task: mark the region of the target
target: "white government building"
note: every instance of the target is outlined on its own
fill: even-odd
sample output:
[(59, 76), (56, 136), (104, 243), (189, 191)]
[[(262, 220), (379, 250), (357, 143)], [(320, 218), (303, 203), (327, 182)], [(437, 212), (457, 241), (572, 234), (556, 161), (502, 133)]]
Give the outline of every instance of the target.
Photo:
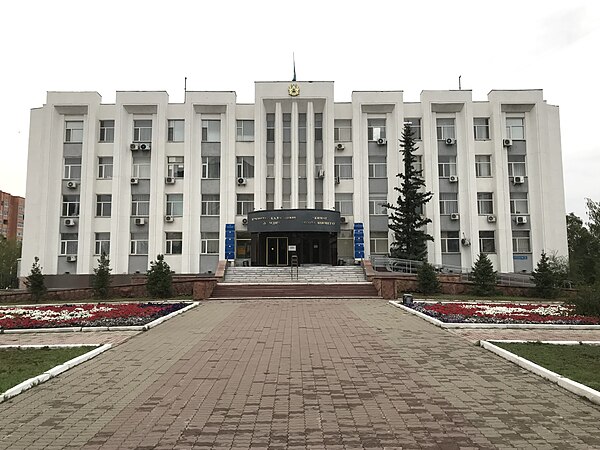
[(429, 262), (470, 268), (481, 251), (487, 253), (499, 272), (528, 272), (534, 268), (542, 251), (567, 255), (564, 194), (558, 107), (547, 104), (541, 90), (491, 90), (486, 101), (473, 101), (471, 90), (423, 91), (419, 102), (404, 102), (402, 91), (354, 91), (350, 102), (334, 102), (334, 82), (255, 82), (255, 104), (236, 103), (236, 92), (186, 92), (185, 103), (170, 103), (167, 92), (116, 92), (116, 104), (103, 104), (97, 92), (48, 92), (46, 104), (31, 111), (22, 276), (26, 276), (36, 255), (47, 274), (91, 274), (102, 251), (109, 253), (114, 274), (144, 272), (159, 253), (177, 273), (214, 273), (218, 260), (233, 259), (237, 265), (287, 265), (295, 253), (301, 264), (336, 264), (388, 253), (392, 238), (383, 204), (397, 202), (397, 176), (403, 165), (398, 143), (404, 122), (411, 122), (417, 138), (419, 161), (428, 189), (435, 194), (424, 210), (433, 221), (427, 230), (436, 239), (428, 244)]

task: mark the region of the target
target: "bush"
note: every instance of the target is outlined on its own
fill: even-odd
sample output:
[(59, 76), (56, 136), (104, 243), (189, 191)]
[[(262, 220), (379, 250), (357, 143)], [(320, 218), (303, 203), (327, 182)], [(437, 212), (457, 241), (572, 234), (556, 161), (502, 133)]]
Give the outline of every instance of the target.
[(147, 289), (150, 296), (156, 298), (166, 298), (170, 296), (172, 291), (172, 272), (169, 265), (164, 260), (164, 255), (160, 254), (156, 257), (156, 262), (152, 261), (150, 262), (151, 268), (147, 272)]
[(496, 287), (497, 281), (496, 271), (494, 271), (492, 262), (489, 259), (486, 254), (480, 252), (479, 256), (472, 269), (472, 275), (473, 285), (472, 292), (474, 295), (485, 296), (497, 295)]
[(104, 299), (108, 298), (109, 294), (110, 280), (110, 273), (112, 269), (109, 267), (110, 263), (109, 259), (103, 251), (98, 262), (99, 264), (97, 268), (94, 268), (94, 273), (92, 281), (92, 286), (94, 290), (94, 296), (100, 299)]
[(558, 286), (559, 286), (561, 277), (551, 265), (550, 259), (544, 251), (542, 251), (541, 256), (536, 268), (532, 273), (532, 277), (536, 287), (536, 293), (539, 297), (548, 299), (557, 297), (560, 292)]
[(25, 283), (27, 287), (27, 289), (31, 295), (33, 300), (37, 302), (44, 297), (47, 292), (47, 289), (45, 285), (44, 276), (42, 272), (42, 269), (39, 264), (39, 258), (36, 256), (29, 275), (26, 279)]
[(575, 306), (575, 313), (580, 315), (600, 317), (600, 282), (596, 282), (594, 285), (588, 286), (584, 286), (580, 288), (576, 297), (571, 301)]
[(434, 267), (429, 263), (425, 262), (419, 267), (417, 272), (418, 288), (419, 292), (427, 295), (441, 292), (441, 287), (436, 274)]

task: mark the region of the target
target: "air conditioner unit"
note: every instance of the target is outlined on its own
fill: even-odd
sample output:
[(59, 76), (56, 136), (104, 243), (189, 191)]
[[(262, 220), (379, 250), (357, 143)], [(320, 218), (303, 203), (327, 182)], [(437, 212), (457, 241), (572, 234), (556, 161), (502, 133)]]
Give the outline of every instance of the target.
[(344, 144), (339, 143), (336, 145), (336, 149), (341, 151), (345, 149), (345, 148)]
[(387, 143), (387, 139), (383, 138), (378, 138), (376, 142), (377, 142), (377, 145), (385, 145)]
[(174, 217), (171, 215), (166, 215), (165, 218), (165, 222), (172, 222), (174, 221)]
[(133, 177), (130, 179), (130, 183), (133, 185), (135, 185), (139, 184), (139, 178), (135, 177)]
[(512, 139), (503, 139), (503, 145), (504, 147), (508, 147), (512, 146)]
[(516, 186), (516, 184), (523, 184), (525, 180), (525, 177), (523, 176), (516, 176), (513, 178), (513, 182)]
[(242, 224), (245, 225), (249, 224), (248, 223), (248, 220), (245, 216), (242, 220)]
[(136, 218), (135, 221), (135, 225), (140, 226), (141, 226), (145, 225), (145, 218)]
[(340, 177), (338, 176), (336, 177), (335, 178), (335, 184), (340, 184)]
[(175, 184), (176, 180), (174, 177), (165, 177), (165, 184)]
[(454, 175), (453, 175), (449, 177), (449, 182), (452, 183), (457, 183), (458, 181), (458, 176)]
[(319, 179), (320, 178), (324, 178), (325, 174), (325, 171), (323, 170), (319, 170), (317, 175)]
[(135, 151), (139, 150), (139, 145), (136, 143), (131, 143), (130, 145), (130, 149), (131, 151)]
[(491, 223), (495, 223), (496, 221), (496, 216), (494, 215), (488, 215), (487, 218), (487, 222)]
[(76, 262), (77, 260), (77, 256), (75, 255), (68, 255), (66, 259), (68, 263), (69, 262)]
[(149, 143), (140, 143), (139, 145), (139, 149), (143, 151), (147, 151), (151, 150), (151, 144)]
[(460, 216), (459, 213), (451, 213), (450, 215), (450, 219), (453, 220), (459, 220)]
[(73, 181), (68, 181), (66, 185), (68, 189), (76, 189), (78, 185), (77, 182)]
[(526, 224), (527, 222), (527, 217), (525, 216), (516, 216), (515, 218), (515, 222), (518, 224)]
[(340, 219), (340, 223), (344, 224), (348, 221), (347, 220), (345, 216), (341, 216)]
[(68, 218), (64, 220), (64, 225), (70, 227), (75, 226), (76, 224), (76, 220), (71, 218)]
[(466, 238), (462, 238), (461, 241), (462, 245), (466, 246), (470, 246), (471, 244), (471, 243), (470, 239)]
[(454, 145), (456, 143), (456, 139), (452, 138), (449, 138), (445, 139), (445, 144), (448, 145)]
[(242, 177), (238, 177), (237, 180), (237, 184), (241, 186), (247, 184), (247, 182), (246, 178)]

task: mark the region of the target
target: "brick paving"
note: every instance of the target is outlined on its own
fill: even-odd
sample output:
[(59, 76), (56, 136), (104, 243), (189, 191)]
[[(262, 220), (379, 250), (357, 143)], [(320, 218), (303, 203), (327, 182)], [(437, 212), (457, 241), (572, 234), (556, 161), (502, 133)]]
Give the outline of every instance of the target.
[(0, 346), (5, 345), (30, 345), (34, 344), (41, 345), (70, 344), (108, 344), (117, 345), (140, 333), (140, 331), (99, 331), (89, 332), (70, 332), (16, 333), (0, 334)]
[(347, 449), (370, 448), (429, 448), (454, 449), (505, 448), (600, 448), (600, 408), (478, 347), (462, 337), (436, 327), (391, 306), (385, 300), (266, 300), (262, 301), (211, 301), (134, 337), (94, 359), (0, 405), (0, 448), (170, 449), (175, 448), (315, 448)]

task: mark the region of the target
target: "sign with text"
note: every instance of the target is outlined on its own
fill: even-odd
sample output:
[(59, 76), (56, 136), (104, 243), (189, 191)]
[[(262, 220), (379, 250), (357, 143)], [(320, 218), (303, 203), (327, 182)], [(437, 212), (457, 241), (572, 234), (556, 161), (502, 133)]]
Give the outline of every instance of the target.
[(251, 232), (284, 232), (288, 231), (305, 232), (339, 232), (340, 228), (340, 214), (338, 211), (306, 209), (308, 210), (283, 210), (255, 211), (248, 214), (248, 224), (247, 229)]

